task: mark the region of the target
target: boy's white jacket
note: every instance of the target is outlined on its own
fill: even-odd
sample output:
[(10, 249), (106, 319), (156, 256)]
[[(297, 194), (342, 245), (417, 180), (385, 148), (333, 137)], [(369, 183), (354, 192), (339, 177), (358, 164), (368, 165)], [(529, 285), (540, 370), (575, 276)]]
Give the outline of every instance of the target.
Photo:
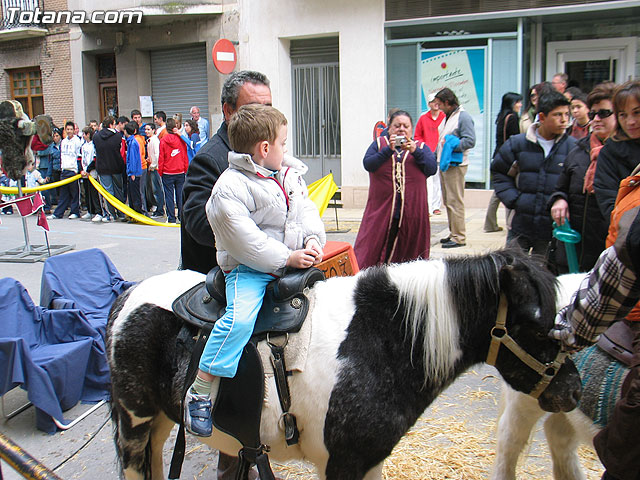
[(216, 182), (206, 206), (207, 217), (215, 235), (218, 263), (223, 271), (229, 271), (241, 264), (262, 272), (281, 275), (291, 251), (304, 247), (310, 238), (315, 238), (323, 247), (326, 241), (324, 227), (317, 208), (308, 197), (307, 188), (302, 176), (307, 170), (307, 166), (296, 158), (285, 155), (281, 170), (274, 175), (271, 171), (253, 162), (251, 156), (230, 151), (228, 155), (229, 165)]

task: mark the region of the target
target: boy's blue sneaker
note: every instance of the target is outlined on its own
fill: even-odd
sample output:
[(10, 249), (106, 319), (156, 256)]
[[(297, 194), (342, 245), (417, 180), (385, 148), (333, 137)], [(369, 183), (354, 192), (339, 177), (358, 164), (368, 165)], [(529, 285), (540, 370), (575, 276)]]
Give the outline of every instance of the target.
[(184, 421), (186, 429), (194, 435), (202, 437), (208, 437), (212, 435), (212, 404), (210, 396), (207, 394), (205, 395), (197, 394), (190, 388), (186, 395), (184, 403)]

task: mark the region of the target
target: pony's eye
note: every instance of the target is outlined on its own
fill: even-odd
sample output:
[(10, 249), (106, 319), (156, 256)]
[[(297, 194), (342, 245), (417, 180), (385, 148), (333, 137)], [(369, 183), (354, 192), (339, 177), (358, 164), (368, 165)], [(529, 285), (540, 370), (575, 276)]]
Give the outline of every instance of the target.
[(538, 339), (543, 340), (548, 338), (548, 336), (546, 333), (538, 331), (538, 332), (535, 333), (535, 337)]

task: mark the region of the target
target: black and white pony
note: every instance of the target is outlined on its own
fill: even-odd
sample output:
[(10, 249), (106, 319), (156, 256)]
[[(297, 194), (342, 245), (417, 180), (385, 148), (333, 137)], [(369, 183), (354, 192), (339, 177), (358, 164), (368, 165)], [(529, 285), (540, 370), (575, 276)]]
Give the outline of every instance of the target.
[[(579, 407), (569, 412), (548, 413), (541, 409), (538, 403), (529, 396), (515, 390), (503, 383), (501, 390), (497, 434), (497, 449), (491, 479), (496, 480), (515, 480), (517, 463), (520, 455), (530, 438), (533, 428), (539, 420), (543, 419), (544, 430), (552, 460), (554, 479), (559, 480), (585, 480), (586, 476), (582, 470), (577, 448), (581, 443), (593, 447), (593, 437), (607, 424), (616, 401), (620, 396), (622, 383), (628, 371), (627, 367), (594, 345), (575, 354), (573, 359), (582, 377), (583, 389)], [(586, 274), (560, 275), (557, 302), (558, 309), (568, 304)]]
[[(296, 416), (300, 435), (298, 445), (287, 447), (279, 419), (282, 413), (273, 378), (267, 376), (261, 427), (261, 441), (270, 447), (270, 457), (279, 461), (303, 458), (314, 463), (321, 479), (381, 479), (383, 460), (434, 399), (466, 369), (486, 360), (498, 312), (506, 313), (506, 331), (517, 344), (543, 363), (554, 361), (560, 345), (547, 337), (555, 316), (555, 278), (522, 253), (504, 250), (482, 256), (423, 261), (366, 269), (353, 277), (338, 277), (317, 283), (308, 294), (312, 304), (306, 321), (312, 324), (305, 369), (290, 376), (291, 412)], [(180, 399), (192, 345), (180, 350), (175, 341), (182, 324), (170, 309), (177, 296), (205, 279), (203, 275), (189, 271), (176, 271), (147, 279), (115, 300), (107, 327), (107, 346), (112, 378), (112, 415), (116, 447), (125, 478), (163, 478), (162, 447), (171, 429), (181, 416)], [(568, 411), (575, 407), (580, 395), (580, 380), (572, 361), (566, 361), (537, 401), (546, 411)], [(495, 364), (505, 381), (516, 390), (530, 393), (542, 378), (506, 348), (499, 348)], [(241, 444), (216, 429), (212, 437), (201, 441), (230, 455), (236, 455)], [(501, 297), (507, 302), (499, 308)]]

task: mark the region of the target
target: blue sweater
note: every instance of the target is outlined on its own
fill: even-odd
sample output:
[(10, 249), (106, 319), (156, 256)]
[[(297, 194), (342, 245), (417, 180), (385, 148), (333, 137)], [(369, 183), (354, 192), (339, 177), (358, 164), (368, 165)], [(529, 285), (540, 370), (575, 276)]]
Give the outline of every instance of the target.
[(139, 145), (133, 134), (126, 139), (127, 146), (126, 165), (126, 170), (127, 176), (142, 176), (141, 158)]
[(200, 137), (196, 132), (192, 133), (190, 139), (185, 133), (181, 134), (181, 138), (185, 141), (187, 148), (188, 160), (190, 164), (194, 157), (198, 152), (200, 148), (201, 144), (199, 144), (200, 140)]
[(443, 146), (440, 161), (440, 169), (443, 173), (448, 170), (450, 166), (459, 166), (463, 161), (463, 155), (462, 151), (455, 151), (461, 144), (461, 139), (453, 135), (445, 135), (445, 142)]

